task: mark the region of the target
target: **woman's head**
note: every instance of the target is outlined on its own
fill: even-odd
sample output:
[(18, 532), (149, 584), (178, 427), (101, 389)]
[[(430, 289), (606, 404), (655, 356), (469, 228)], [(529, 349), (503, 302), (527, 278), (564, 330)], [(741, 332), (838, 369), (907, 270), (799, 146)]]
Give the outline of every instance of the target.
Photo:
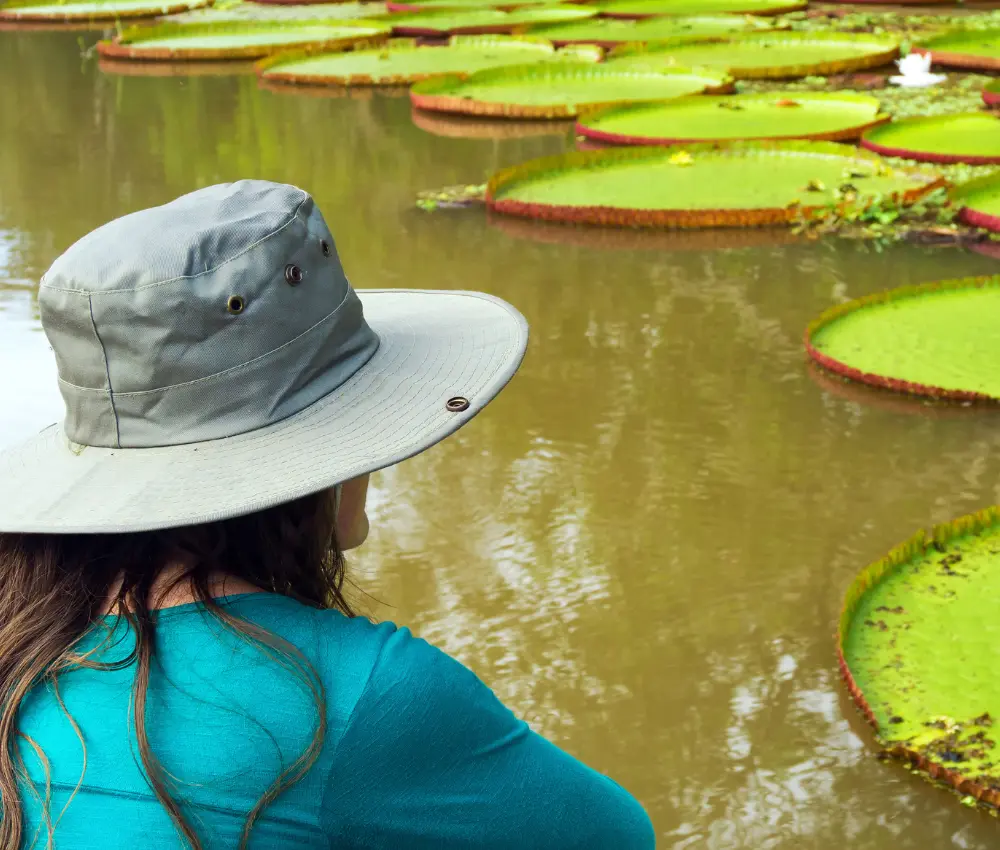
[(519, 365), (527, 344), (527, 324), (511, 306), (487, 295), (465, 291), (354, 290), (340, 262), (330, 230), (311, 196), (294, 186), (249, 180), (201, 189), (165, 205), (119, 218), (84, 237), (57, 259), (40, 282), (38, 299), (43, 327), (55, 354), (66, 412), (63, 423), (0, 455), (0, 531), (99, 534), (188, 526), (295, 499), (402, 461), (430, 447), (464, 425), (501, 391)]
[(354, 291), (340, 263), (328, 226), (309, 194), (293, 186), (249, 180), (199, 190), (161, 207), (132, 213), (87, 235), (56, 260), (38, 286), (42, 324), (55, 353), (67, 417), (23, 445), (0, 453), (0, 779), (0, 848), (19, 847), (21, 823), (16, 717), (28, 690), (92, 660), (74, 652), (81, 639), (108, 610), (126, 618), (136, 637), (132, 711), (142, 764), (159, 799), (195, 850), (202, 846), (169, 793), (146, 733), (145, 703), (157, 628), (151, 610), (171, 589), (184, 588), (220, 621), (272, 655), (315, 691), (317, 708), (316, 736), (298, 761), (286, 770), (248, 816), (243, 844), (260, 810), (315, 760), (324, 735), (323, 693), (299, 649), (229, 613), (212, 599), (230, 581), (352, 615), (343, 593), (344, 552), (367, 537), (367, 474), (422, 452), (464, 425), (501, 391), (521, 363), (527, 344), (527, 324), (512, 306), (479, 292)]

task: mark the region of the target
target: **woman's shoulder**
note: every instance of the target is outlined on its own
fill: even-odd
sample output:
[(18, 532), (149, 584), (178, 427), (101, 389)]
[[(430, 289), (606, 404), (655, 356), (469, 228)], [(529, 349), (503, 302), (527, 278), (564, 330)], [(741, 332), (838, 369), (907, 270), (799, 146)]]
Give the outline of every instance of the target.
[(400, 671), (407, 666), (425, 666), (433, 663), (442, 653), (414, 635), (406, 628), (389, 621), (377, 622), (363, 616), (350, 617), (335, 609), (317, 608), (277, 594), (253, 593), (231, 598), (226, 605), (230, 613), (249, 621), (289, 642), (311, 662), (323, 678), (334, 678), (342, 688), (345, 680), (362, 680), (365, 685), (373, 672), (391, 658), (393, 667)]
[(391, 716), (399, 709), (417, 702), (429, 702), (445, 695), (451, 700), (459, 693), (465, 693), (481, 708), (508, 715), (493, 694), (471, 670), (436, 647), (413, 634), (409, 628), (387, 621), (375, 622), (363, 616), (349, 617), (337, 610), (315, 608), (275, 594), (253, 594), (235, 600), (231, 612), (282, 638), (299, 650), (313, 666), (329, 690), (336, 693), (340, 707), (357, 704), (364, 697), (367, 703), (378, 702)]

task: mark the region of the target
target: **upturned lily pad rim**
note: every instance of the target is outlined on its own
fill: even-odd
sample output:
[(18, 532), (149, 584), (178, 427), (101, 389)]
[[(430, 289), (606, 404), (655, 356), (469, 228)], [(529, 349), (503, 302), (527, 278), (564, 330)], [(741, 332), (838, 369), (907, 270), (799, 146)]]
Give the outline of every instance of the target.
[(357, 2), (357, 0), (253, 0), (251, 1), (268, 5), (313, 5), (335, 3), (344, 3)]
[[(308, 49), (282, 52), (259, 61), (255, 66), (256, 75), (271, 81), (295, 85), (384, 86), (405, 85), (442, 74), (432, 72), (421, 74), (395, 74), (374, 79), (369, 74), (318, 74), (282, 73), (280, 67), (320, 56), (363, 53), (350, 45), (343, 45), (335, 48), (322, 50)], [(417, 38), (406, 38), (392, 39), (371, 51), (406, 52), (420, 50), (440, 50), (449, 47), (470, 49), (508, 47), (537, 47), (539, 52), (555, 56), (555, 46), (548, 40), (530, 36), (479, 35), (456, 35), (450, 37), (444, 47), (433, 47), (421, 44)], [(450, 72), (452, 76), (467, 77), (471, 72)]]
[(101, 57), (98, 61), (98, 68), (104, 74), (134, 77), (209, 77), (240, 76), (253, 73), (254, 60), (202, 60), (154, 61), (119, 59)]
[[(959, 5), (959, 0), (897, 0), (891, 5), (912, 6), (930, 6), (953, 5)], [(885, 0), (832, 0), (836, 3), (870, 5), (887, 5)]]
[[(162, 15), (169, 15), (211, 6), (215, 0), (164, 0), (158, 4), (155, 0), (151, 0), (146, 7), (121, 10), (110, 10), (106, 13), (95, 12), (55, 12), (52, 7), (58, 5), (50, 0), (15, 0), (0, 7), (0, 22), (19, 23), (67, 23), (109, 21), (158, 17)], [(35, 7), (46, 7), (50, 11), (36, 14), (19, 11)]]
[(900, 393), (927, 398), (972, 403), (1000, 404), (1000, 398), (975, 391), (951, 389), (860, 370), (817, 349), (814, 342), (817, 333), (848, 315), (875, 306), (951, 291), (989, 286), (1000, 286), (1000, 276), (981, 276), (946, 280), (906, 286), (878, 292), (836, 305), (823, 312), (807, 326), (804, 339), (805, 347), (810, 358), (828, 370), (843, 377), (872, 386)]
[[(563, 38), (559, 37), (559, 29), (569, 24), (575, 24), (579, 21), (547, 22), (530, 26), (525, 32), (538, 36), (548, 38), (555, 44), (561, 46), (572, 44), (594, 44), (607, 49), (626, 44), (638, 45), (663, 43), (665, 37), (643, 33), (643, 26), (650, 26), (647, 22), (663, 20), (668, 21), (731, 21), (734, 26), (742, 22), (747, 28), (746, 32), (766, 32), (777, 31), (776, 27), (766, 25), (767, 19), (761, 18), (762, 26), (755, 30), (750, 28), (753, 22), (746, 20), (754, 16), (726, 14), (712, 15), (666, 16), (657, 16), (635, 21), (637, 32), (619, 37), (603, 37), (599, 34), (592, 37), (579, 37)], [(613, 24), (614, 19), (603, 17), (595, 18), (583, 19), (578, 23), (586, 23), (603, 20)], [(715, 33), (706, 37), (726, 37), (728, 33)], [(732, 34), (739, 34), (742, 30), (734, 29)], [(669, 37), (700, 37), (695, 35)], [(619, 19), (618, 24), (626, 23)]]
[(984, 87), (982, 94), (984, 102), (987, 106), (1000, 106), (1000, 80), (994, 80), (987, 83)]
[[(431, 11), (422, 11), (399, 13), (374, 19), (391, 26), (393, 35), (436, 37), (454, 34), (504, 34), (524, 32), (539, 23), (562, 23), (595, 17), (597, 11), (583, 4), (560, 3), (531, 6), (507, 12), (494, 8), (435, 9)], [(555, 10), (569, 14), (561, 21), (533, 21), (522, 17), (540, 9)], [(482, 17), (482, 22), (456, 26), (437, 27), (433, 25), (436, 19), (442, 22), (466, 15), (473, 21), (477, 15)]]
[(565, 136), (571, 128), (571, 122), (524, 120), (495, 121), (488, 118), (480, 119), (474, 116), (425, 111), (411, 109), (411, 120), (418, 129), (433, 135), (446, 138), (477, 139), (497, 140), (547, 136)]
[(478, 9), (495, 9), (506, 12), (525, 7), (547, 5), (560, 5), (560, 0), (490, 0), (481, 5), (457, 3), (453, 6), (446, 3), (425, 3), (419, 0), (396, 2), (390, 0), (387, 4), (387, 11), (393, 13), (450, 11), (448, 12), (467, 11)]
[[(951, 31), (923, 40), (912, 48), (913, 53), (930, 54), (933, 63), (953, 67), (965, 68), (975, 70), (1000, 71), (1000, 28), (980, 30), (958, 28)], [(992, 36), (998, 43), (997, 56), (993, 57), (964, 53), (959, 49), (962, 41), (971, 38), (979, 38)]]
[[(977, 535), (984, 531), (995, 529), (1000, 520), (1000, 507), (994, 506), (933, 527), (929, 530), (921, 530), (893, 549), (882, 558), (863, 569), (851, 584), (846, 592), (837, 630), (837, 655), (840, 672), (852, 700), (878, 737), (883, 733), (873, 710), (850, 668), (845, 651), (846, 639), (859, 604), (864, 596), (889, 575), (934, 548), (941, 547), (959, 538)], [(897, 760), (908, 762), (920, 772), (934, 780), (946, 784), (962, 794), (974, 797), (978, 802), (994, 807), (1000, 807), (1000, 791), (989, 788), (972, 778), (929, 760), (922, 754), (901, 744), (886, 747), (879, 741), (885, 754)]]
[(975, 204), (978, 195), (987, 192), (994, 193), (1000, 199), (1000, 171), (993, 171), (987, 174), (960, 184), (951, 191), (951, 201), (962, 205), (958, 215), (960, 221), (972, 227), (983, 228), (990, 231), (1000, 233), (1000, 215), (995, 214), (976, 209)]
[(523, 64), (483, 70), (464, 78), (454, 75), (438, 76), (416, 84), (410, 91), (411, 102), (416, 109), (469, 115), (511, 118), (554, 119), (573, 118), (584, 112), (605, 108), (623, 101), (577, 104), (526, 104), (483, 101), (454, 94), (454, 88), (465, 83), (533, 81), (546, 74), (578, 72), (585, 72), (598, 75), (645, 76), (654, 79), (676, 76), (693, 76), (705, 80), (704, 92), (723, 92), (732, 90), (732, 79), (715, 69), (693, 68), (648, 69), (623, 67), (615, 68), (603, 63), (568, 62), (564, 64)]
[[(619, 11), (616, 7), (630, 7), (638, 8), (644, 5), (655, 6), (659, 0), (606, 0), (606, 2), (597, 2), (595, 6), (603, 17), (623, 19), (638, 19), (662, 16), (672, 16), (675, 14), (668, 11)], [(808, 8), (808, 0), (772, 0), (771, 5), (761, 8), (732, 9), (724, 12), (713, 10), (711, 14), (751, 15), (757, 17), (772, 17), (802, 10)], [(686, 16), (691, 13), (678, 13), (682, 16)]]
[(867, 34), (787, 31), (779, 30), (721, 36), (687, 37), (660, 40), (646, 44), (623, 44), (611, 50), (607, 58), (609, 62), (628, 60), (632, 62), (647, 54), (669, 54), (671, 50), (691, 46), (706, 46), (712, 44), (754, 43), (759, 41), (846, 42), (870, 45), (872, 53), (851, 57), (796, 64), (760, 66), (748, 68), (735, 65), (724, 66), (734, 79), (776, 79), (842, 73), (882, 66), (898, 56), (901, 42), (893, 36)]
[[(889, 128), (880, 126), (865, 132), (861, 140), (861, 146), (883, 156), (900, 158), (922, 162), (941, 164), (963, 163), (973, 165), (983, 165), (1000, 164), (1000, 152), (994, 155), (981, 155), (937, 153), (883, 144), (878, 141), (879, 135)], [(895, 127), (906, 125), (930, 124), (939, 123), (944, 124), (972, 116), (985, 116), (989, 113), (977, 112), (968, 112), (931, 116), (918, 116), (894, 120), (890, 126)], [(998, 137), (1000, 140), (1000, 118), (992, 119), (996, 121)]]
[(316, 41), (305, 41), (316, 49), (340, 46), (381, 44), (389, 38), (389, 28), (370, 20), (352, 19), (284, 22), (271, 21), (251, 23), (225, 21), (200, 24), (161, 23), (150, 26), (131, 26), (111, 40), (100, 41), (97, 45), (98, 54), (106, 58), (155, 61), (252, 59), (295, 48), (294, 43), (271, 47), (258, 45), (239, 47), (207, 49), (178, 47), (142, 49), (142, 41), (186, 35), (196, 36), (218, 33), (247, 32), (280, 29), (310, 29), (326, 26), (347, 31), (355, 30), (357, 34), (347, 34)]
[(646, 102), (624, 105), (588, 113), (579, 119), (576, 126), (577, 134), (594, 141), (617, 145), (649, 145), (664, 146), (697, 143), (749, 141), (790, 141), (794, 140), (819, 141), (841, 141), (855, 139), (866, 130), (891, 120), (891, 116), (879, 113), (880, 103), (875, 97), (854, 92), (764, 92), (737, 95), (742, 100), (770, 100), (785, 96), (802, 100), (815, 100), (848, 101), (873, 106), (872, 119), (866, 123), (820, 133), (777, 136), (755, 136), (714, 138), (638, 136), (603, 130), (593, 126), (604, 117), (664, 109), (668, 110), (692, 105), (711, 104), (712, 99), (703, 95), (682, 97), (660, 103)]
[[(705, 152), (734, 155), (762, 153), (809, 153), (885, 165), (879, 157), (851, 146), (830, 142), (788, 141), (777, 142), (745, 141), (747, 142), (689, 144), (663, 147), (657, 146), (618, 147), (568, 153), (540, 158), (499, 171), (487, 182), (486, 201), (489, 210), (512, 216), (570, 223), (663, 228), (754, 227), (785, 225), (823, 213), (829, 207), (790, 204), (781, 208), (669, 209), (648, 210), (600, 206), (541, 204), (496, 198), (499, 191), (516, 182), (569, 168), (587, 167), (606, 159), (611, 165), (621, 161), (666, 158), (674, 150), (694, 154)], [(891, 171), (914, 178), (923, 177), (925, 182), (896, 196), (899, 203), (909, 204), (944, 184), (944, 177), (917, 167), (898, 167)]]

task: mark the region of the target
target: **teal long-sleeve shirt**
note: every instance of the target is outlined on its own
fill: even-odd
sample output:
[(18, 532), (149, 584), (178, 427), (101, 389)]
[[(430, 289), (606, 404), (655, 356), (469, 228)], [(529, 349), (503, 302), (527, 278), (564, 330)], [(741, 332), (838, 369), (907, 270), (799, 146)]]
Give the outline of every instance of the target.
[[(228, 597), (226, 609), (296, 645), (314, 667), (326, 693), (326, 733), (318, 758), (305, 776), (268, 806), (252, 832), (250, 850), (314, 848), (349, 850), (447, 850), (474, 848), (533, 850), (649, 850), (656, 845), (651, 825), (641, 806), (617, 784), (574, 759), (519, 721), (471, 671), (402, 628), (306, 607), (284, 597), (261, 593)], [(247, 814), (283, 769), (289, 767), (313, 739), (317, 719), (315, 699), (299, 678), (225, 628), (195, 603), (157, 612), (156, 658), (149, 689), (147, 720), (151, 745), (206, 850), (236, 850)], [(48, 685), (35, 688), (23, 705), (18, 725), (48, 758), (54, 845), (57, 850), (106, 850), (185, 847), (141, 770), (129, 706), (135, 666), (114, 670), (75, 669), (60, 676), (57, 696)], [(27, 785), (22, 792), (26, 814), (26, 848), (45, 848), (47, 835), (38, 802)], [(124, 622), (116, 624), (111, 641), (94, 660), (125, 659), (135, 643)], [(44, 798), (46, 781), (40, 760), (29, 743), (19, 745), (34, 787)], [(98, 646), (103, 638), (96, 630), (82, 649)], [(86, 746), (86, 767), (80, 740), (66, 713), (73, 717)]]

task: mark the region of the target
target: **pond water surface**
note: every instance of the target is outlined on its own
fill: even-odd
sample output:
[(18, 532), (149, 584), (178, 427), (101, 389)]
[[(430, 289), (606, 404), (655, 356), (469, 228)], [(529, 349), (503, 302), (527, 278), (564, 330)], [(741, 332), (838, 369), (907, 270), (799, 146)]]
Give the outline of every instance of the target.
[(823, 381), (807, 367), (800, 338), (807, 320), (832, 303), (889, 286), (1000, 270), (998, 260), (950, 249), (790, 243), (780, 234), (743, 233), (732, 248), (715, 236), (606, 234), (488, 221), (479, 209), (426, 214), (412, 208), (416, 191), (455, 182), (479, 183), (490, 170), (571, 146), (567, 133), (502, 139), (449, 137), (453, 124), (415, 126), (405, 97), (323, 97), (259, 90), (253, 77), (147, 77), (105, 73), (82, 51), (97, 39), (93, 33), (0, 33), (0, 445), (58, 417), (51, 354), (39, 329), (33, 285), (58, 253), (91, 229), (115, 217), (216, 182), (253, 177), (296, 183), (312, 191), (325, 213), (355, 287), (475, 288), (509, 299), (525, 313), (534, 333), (524, 369), (498, 401), (453, 440), (376, 478), (370, 545), (350, 563), (375, 616), (409, 625), (471, 666), (534, 726), (632, 790), (652, 814), (662, 847), (890, 850), (997, 847), (998, 821), (960, 807), (947, 794), (875, 759), (869, 735), (844, 697), (835, 668), (833, 634), (843, 591), (858, 570), (918, 528), (1000, 501), (1000, 419), (991, 413), (933, 409)]

